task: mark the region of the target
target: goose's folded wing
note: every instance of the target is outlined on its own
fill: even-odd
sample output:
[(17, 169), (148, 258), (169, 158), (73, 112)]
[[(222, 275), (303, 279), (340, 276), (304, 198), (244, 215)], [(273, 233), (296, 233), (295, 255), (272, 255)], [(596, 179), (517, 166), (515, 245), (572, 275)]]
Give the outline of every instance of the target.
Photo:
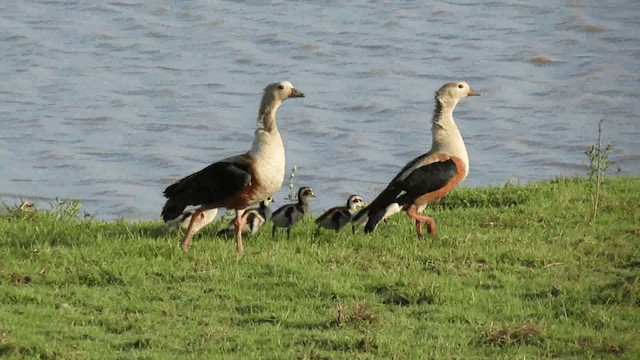
[(234, 194), (242, 189), (251, 183), (251, 168), (249, 163), (245, 161), (234, 161), (224, 160), (210, 165), (203, 169), (180, 180), (166, 188), (164, 192), (165, 197), (169, 198), (180, 197), (186, 202), (192, 205), (216, 202)]

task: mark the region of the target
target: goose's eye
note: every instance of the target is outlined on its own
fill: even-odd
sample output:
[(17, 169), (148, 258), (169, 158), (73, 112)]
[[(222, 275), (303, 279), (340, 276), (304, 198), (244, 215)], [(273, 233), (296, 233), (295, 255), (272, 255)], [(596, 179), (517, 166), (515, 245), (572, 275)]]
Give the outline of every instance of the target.
[(283, 85), (279, 85), (278, 88), (278, 89), (283, 90), (284, 88), (284, 86)]
[(463, 89), (464, 87), (464, 85), (463, 84), (459, 84), (458, 87), (458, 88)]

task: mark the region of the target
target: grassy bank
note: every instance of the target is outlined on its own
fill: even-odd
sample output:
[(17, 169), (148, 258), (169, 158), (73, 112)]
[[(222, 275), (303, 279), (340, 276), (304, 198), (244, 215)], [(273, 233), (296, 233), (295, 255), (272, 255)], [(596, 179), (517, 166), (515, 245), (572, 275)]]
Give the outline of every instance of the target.
[(512, 185), (479, 189), (459, 189), (427, 211), (438, 221), (439, 237), (416, 241), (414, 228), (405, 215), (396, 216), (371, 235), (324, 232), (314, 240), (312, 218), (292, 230), (292, 238), (272, 240), (267, 230), (245, 241), (245, 254), (237, 255), (233, 241), (214, 237), (217, 224), (202, 232), (187, 255), (179, 249), (179, 235), (164, 233), (161, 222), (130, 223), (124, 220), (112, 222), (74, 220), (61, 210), (30, 212), (13, 210), (0, 217), (0, 357), (17, 358), (76, 359), (272, 358), (289, 359), (392, 358), (469, 358), (514, 359), (554, 357), (559, 358), (640, 358), (640, 178), (606, 178), (601, 188), (598, 216), (592, 224), (592, 181), (565, 179), (520, 186)]

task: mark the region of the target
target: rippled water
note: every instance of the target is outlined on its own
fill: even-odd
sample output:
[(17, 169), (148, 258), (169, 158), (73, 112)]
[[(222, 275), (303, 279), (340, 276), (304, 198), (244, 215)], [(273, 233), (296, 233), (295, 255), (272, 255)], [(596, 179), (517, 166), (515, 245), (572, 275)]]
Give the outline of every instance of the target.
[[(596, 140), (598, 120), (605, 119), (603, 138), (616, 146), (612, 157), (622, 175), (640, 173), (640, 85), (640, 2), (636, 1), (450, 1), (437, 3), (356, 1), (200, 1), (175, 1), (161, 7), (150, 2), (28, 1), (0, 2), (0, 200), (11, 203), (22, 197), (43, 204), (57, 197), (82, 200), (86, 210), (101, 218), (158, 219), (163, 202), (162, 191), (168, 184), (218, 159), (246, 151), (252, 138), (261, 91), (267, 83), (288, 79), (308, 97), (286, 101), (277, 116), (286, 147), (288, 168), (298, 165), (295, 184), (313, 186), (319, 198), (312, 205), (314, 213), (344, 202), (349, 193), (358, 193), (370, 200), (409, 159), (429, 149), (433, 91), (449, 80), (466, 80), (483, 96), (463, 100), (454, 113), (469, 150), (471, 169), (465, 187), (586, 174), (587, 159), (583, 152)], [(288, 192), (287, 184), (275, 198), (281, 205)]]

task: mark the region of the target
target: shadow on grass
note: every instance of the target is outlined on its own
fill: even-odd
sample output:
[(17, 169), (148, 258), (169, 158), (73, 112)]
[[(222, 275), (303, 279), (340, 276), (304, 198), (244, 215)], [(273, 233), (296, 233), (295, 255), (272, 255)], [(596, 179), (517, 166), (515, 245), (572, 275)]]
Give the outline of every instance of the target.
[(523, 299), (532, 301), (558, 297), (562, 292), (562, 288), (559, 286), (553, 286), (548, 289), (536, 292), (529, 292), (522, 295)]
[(272, 314), (268, 315), (262, 314), (267, 309), (259, 304), (248, 306), (244, 306), (236, 308), (236, 313), (245, 317), (237, 321), (237, 325), (268, 325), (281, 326), (285, 328), (307, 330), (327, 330), (348, 327), (354, 327), (358, 328), (378, 324), (380, 318), (377, 312), (374, 308), (364, 303), (358, 302), (350, 306), (345, 305), (341, 303), (335, 306), (336, 316), (331, 319), (310, 321), (304, 320), (297, 320), (289, 321), (281, 319)]
[(314, 321), (298, 320), (290, 321), (284, 320), (273, 315), (248, 315), (234, 322), (239, 326), (246, 326), (265, 325), (280, 326), (284, 328), (300, 330), (306, 330), (310, 331), (317, 330), (329, 330), (337, 327), (337, 319), (327, 320), (320, 320)]
[(599, 305), (633, 305), (640, 306), (640, 275), (635, 274), (633, 275), (629, 275), (598, 287), (591, 298), (591, 303)]
[(14, 355), (20, 358), (47, 359), (56, 359), (61, 358), (57, 352), (35, 345), (29, 346), (24, 346), (13, 344), (11, 340), (5, 337), (0, 337), (0, 357), (10, 356)]
[(436, 295), (431, 290), (404, 286), (400, 284), (391, 285), (387, 284), (383, 284), (381, 285), (375, 285), (370, 287), (370, 291), (380, 296), (381, 302), (386, 305), (397, 305), (403, 307), (414, 305), (432, 304), (436, 303)]
[(302, 337), (304, 338), (297, 341), (296, 345), (309, 349), (315, 349), (332, 352), (363, 353), (376, 353), (379, 347), (377, 339), (372, 334), (366, 333), (360, 336), (352, 338), (343, 338), (337, 339), (319, 334), (308, 334)]
[(620, 268), (627, 269), (631, 269), (636, 268), (640, 269), (640, 260), (632, 260), (634, 261), (629, 261), (629, 262), (620, 266)]
[(552, 352), (550, 355), (556, 358), (573, 357), (582, 358), (602, 358), (617, 357), (623, 355), (631, 350), (634, 346), (621, 340), (604, 340), (583, 336), (581, 336), (576, 338), (573, 342), (565, 344), (561, 349)]
[(152, 347), (152, 342), (150, 338), (140, 338), (138, 339), (126, 342), (122, 345), (122, 350), (127, 350), (131, 351), (136, 350), (140, 350), (147, 349)]

